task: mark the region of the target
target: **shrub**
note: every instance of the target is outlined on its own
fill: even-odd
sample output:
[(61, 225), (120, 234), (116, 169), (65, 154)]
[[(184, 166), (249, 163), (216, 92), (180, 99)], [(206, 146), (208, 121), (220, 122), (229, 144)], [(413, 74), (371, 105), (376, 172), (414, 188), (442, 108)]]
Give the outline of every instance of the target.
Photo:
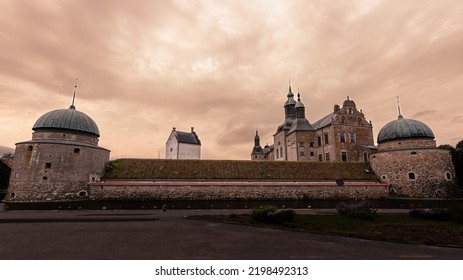
[(267, 223), (281, 224), (285, 224), (289, 223), (293, 221), (295, 216), (295, 211), (291, 209), (287, 209), (279, 210), (276, 206), (272, 205), (265, 205), (261, 208), (257, 208), (253, 209), (252, 214), (252, 219), (256, 221)]
[(254, 208), (252, 212), (252, 219), (256, 221), (263, 222), (269, 222), (273, 219), (272, 218), (277, 210), (277, 207), (273, 205), (265, 205), (260, 208)]
[(441, 209), (414, 209), (409, 211), (409, 215), (412, 217), (440, 221), (453, 221), (458, 223), (463, 224), (463, 205), (455, 206), (449, 208)]
[(347, 217), (354, 218), (364, 220), (373, 220), (376, 216), (377, 209), (373, 208), (370, 202), (366, 200), (363, 200), (359, 202), (342, 202), (338, 203), (336, 209), (339, 214), (349, 216)]

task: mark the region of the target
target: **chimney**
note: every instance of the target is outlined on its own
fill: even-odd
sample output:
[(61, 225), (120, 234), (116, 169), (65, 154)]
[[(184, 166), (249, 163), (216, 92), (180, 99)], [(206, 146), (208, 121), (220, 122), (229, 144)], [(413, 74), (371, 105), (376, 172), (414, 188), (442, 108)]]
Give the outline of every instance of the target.
[(191, 127), (191, 133), (196, 133), (194, 131), (194, 127)]
[(176, 127), (173, 127), (172, 130), (175, 131), (176, 131)]

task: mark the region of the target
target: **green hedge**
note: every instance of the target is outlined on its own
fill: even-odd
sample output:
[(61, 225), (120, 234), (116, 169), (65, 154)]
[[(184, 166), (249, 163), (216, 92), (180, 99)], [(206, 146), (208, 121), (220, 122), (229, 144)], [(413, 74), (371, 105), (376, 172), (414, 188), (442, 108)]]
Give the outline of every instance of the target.
[(230, 179), (243, 180), (333, 180), (340, 179), (349, 180), (370, 181), (377, 180), (368, 163), (364, 162), (293, 162), (271, 161), (246, 161), (224, 160), (174, 160), (152, 159), (120, 159), (109, 162), (104, 179), (177, 179), (218, 180), (222, 179), (226, 180)]

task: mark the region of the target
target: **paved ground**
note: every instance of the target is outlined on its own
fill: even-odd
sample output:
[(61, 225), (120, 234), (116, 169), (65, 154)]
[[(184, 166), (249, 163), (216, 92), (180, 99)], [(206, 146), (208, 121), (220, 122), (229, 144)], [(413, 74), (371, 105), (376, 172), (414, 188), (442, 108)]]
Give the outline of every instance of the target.
[[(427, 246), (365, 240), (325, 235), (219, 223), (189, 219), (185, 219), (185, 215), (250, 212), (247, 210), (170, 210), (166, 212), (159, 210), (136, 211), (132, 210), (83, 210), (79, 211), (18, 211), (0, 212), (0, 259), (121, 259), (125, 260), (154, 259), (325, 259), (463, 259), (463, 249)], [(318, 210), (303, 210), (312, 213)]]

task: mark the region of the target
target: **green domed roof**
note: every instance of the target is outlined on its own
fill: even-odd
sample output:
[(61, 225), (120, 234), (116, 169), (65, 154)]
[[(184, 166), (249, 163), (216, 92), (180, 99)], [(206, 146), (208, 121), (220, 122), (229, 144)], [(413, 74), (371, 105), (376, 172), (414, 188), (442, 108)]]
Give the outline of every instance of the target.
[(68, 109), (60, 109), (49, 112), (41, 116), (36, 122), (32, 128), (34, 131), (44, 129), (60, 129), (73, 130), (93, 134), (99, 137), (100, 135), (99, 130), (95, 122), (88, 116), (84, 113), (76, 110), (74, 106), (72, 106)]
[(379, 131), (377, 141), (379, 143), (392, 140), (410, 138), (427, 138), (434, 139), (435, 137), (431, 129), (425, 124), (419, 121), (411, 119), (406, 119), (399, 115), (398, 119), (390, 122), (387, 124)]

